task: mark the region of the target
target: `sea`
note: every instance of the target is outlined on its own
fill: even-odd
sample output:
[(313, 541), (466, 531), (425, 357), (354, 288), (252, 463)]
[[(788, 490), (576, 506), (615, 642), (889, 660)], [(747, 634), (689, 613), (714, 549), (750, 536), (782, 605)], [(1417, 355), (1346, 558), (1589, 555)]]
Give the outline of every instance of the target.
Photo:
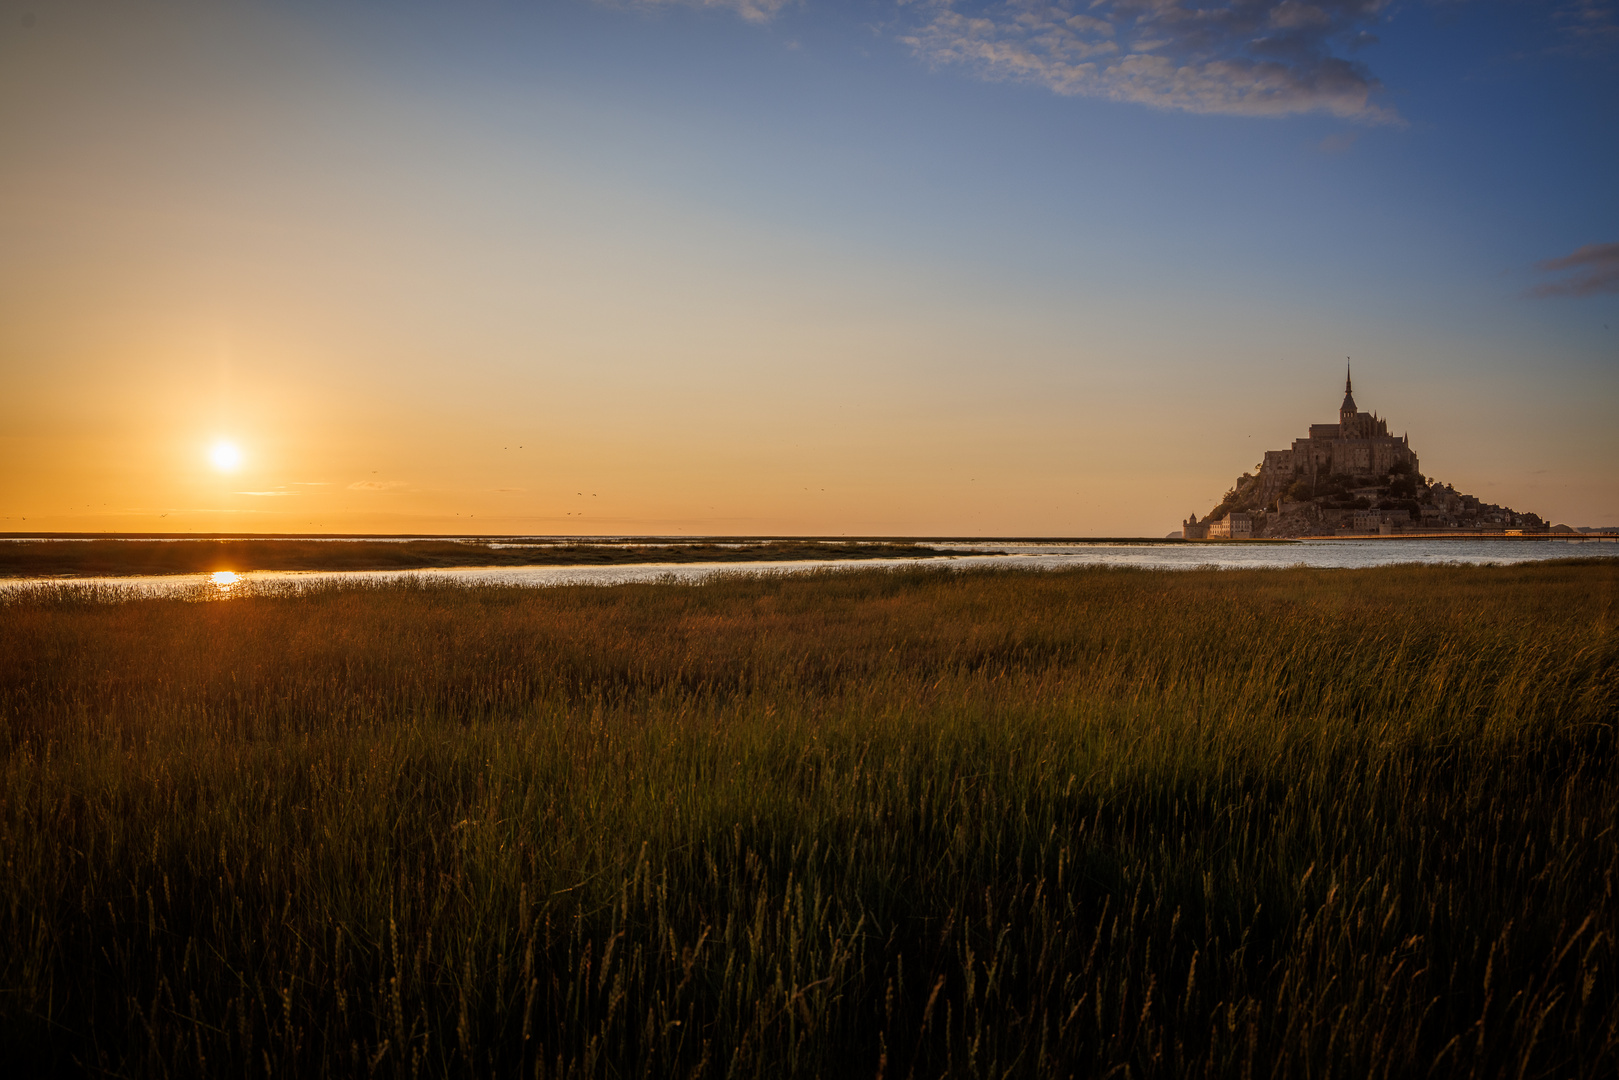
[(985, 567), (1048, 570), (1090, 566), (1125, 567), (1169, 572), (1196, 569), (1231, 570), (1296, 567), (1354, 569), (1403, 564), (1440, 565), (1502, 565), (1570, 558), (1619, 558), (1619, 540), (1575, 537), (1564, 539), (1324, 539), (1277, 543), (1221, 543), (1169, 544), (1149, 542), (923, 542), (961, 554), (915, 559), (822, 560), (511, 567), (470, 567), (375, 571), (250, 571), (152, 576), (23, 578), (0, 579), (0, 598), (23, 590), (68, 590), (108, 602), (157, 596), (214, 601), (265, 593), (284, 594), (336, 581), (360, 584), (411, 581), (529, 587), (643, 583), (696, 584), (725, 575), (768, 576), (912, 567), (943, 571)]

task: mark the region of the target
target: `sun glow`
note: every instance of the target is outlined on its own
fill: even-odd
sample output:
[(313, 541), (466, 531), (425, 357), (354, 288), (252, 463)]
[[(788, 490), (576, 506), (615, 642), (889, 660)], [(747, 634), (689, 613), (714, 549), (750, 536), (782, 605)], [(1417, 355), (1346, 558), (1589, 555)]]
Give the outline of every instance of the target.
[(236, 470), (241, 463), (242, 456), (240, 450), (234, 443), (227, 441), (219, 441), (213, 445), (209, 451), (209, 458), (216, 470), (223, 472), (231, 472)]

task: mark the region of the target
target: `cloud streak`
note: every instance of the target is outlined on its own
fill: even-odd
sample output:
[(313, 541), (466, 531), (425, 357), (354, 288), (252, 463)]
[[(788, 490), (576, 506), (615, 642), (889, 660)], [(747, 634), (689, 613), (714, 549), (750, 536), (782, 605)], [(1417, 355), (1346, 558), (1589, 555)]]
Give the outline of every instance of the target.
[(1547, 273), (1574, 272), (1559, 280), (1546, 282), (1530, 290), (1531, 295), (1542, 297), (1561, 296), (1580, 297), (1608, 293), (1619, 293), (1619, 243), (1587, 244), (1567, 255), (1541, 261), (1535, 266)]
[(1594, 53), (1607, 52), (1619, 46), (1619, 3), (1614, 0), (1570, 0), (1560, 6), (1554, 16), (1563, 31), (1579, 51)]
[(1368, 42), (1387, 0), (1230, 0), (1199, 5), (1192, 0), (1002, 0), (981, 5), (962, 0), (930, 0), (926, 24), (900, 38), (919, 57), (934, 65), (960, 65), (986, 80), (1030, 82), (1062, 95), (1090, 96), (1185, 112), (1270, 117), (1319, 112), (1369, 124), (1401, 123), (1397, 114), (1372, 100), (1381, 87), (1364, 66), (1339, 55)]
[(687, 7), (729, 9), (748, 21), (759, 23), (769, 21), (791, 2), (791, 0), (632, 0), (634, 6), (653, 7), (676, 5)]

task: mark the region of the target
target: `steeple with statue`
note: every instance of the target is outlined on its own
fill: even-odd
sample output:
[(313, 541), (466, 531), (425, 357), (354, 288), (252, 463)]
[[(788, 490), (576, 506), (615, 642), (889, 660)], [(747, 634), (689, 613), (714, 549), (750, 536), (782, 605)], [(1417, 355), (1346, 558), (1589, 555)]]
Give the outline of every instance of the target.
[(1349, 431), (1358, 415), (1357, 407), (1353, 397), (1352, 388), (1352, 379), (1349, 362), (1346, 358), (1346, 371), (1345, 394), (1339, 413), (1341, 429), (1344, 433)]

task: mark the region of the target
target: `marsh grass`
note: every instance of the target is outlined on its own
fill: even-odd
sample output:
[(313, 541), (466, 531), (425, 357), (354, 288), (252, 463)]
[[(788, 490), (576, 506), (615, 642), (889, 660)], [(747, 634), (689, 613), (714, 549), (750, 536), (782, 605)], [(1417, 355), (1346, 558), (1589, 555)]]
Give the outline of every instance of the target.
[(152, 540), (130, 539), (56, 540), (20, 540), (0, 542), (0, 577), (135, 575), (202, 573), (220, 571), (359, 571), (492, 566), (568, 566), (614, 564), (771, 562), (801, 560), (859, 560), (885, 558), (931, 558), (964, 553), (908, 542), (843, 542), (801, 539), (736, 542), (643, 543), (627, 541), (542, 544), (443, 539), (386, 541), (265, 538), (261, 539)]
[(636, 1077), (1232, 1076), (1611, 1076), (1619, 1065), (1615, 744), (1618, 568), (1602, 564), (1218, 572), (872, 572), (542, 590), (349, 585), (206, 604), (156, 599), (110, 604), (68, 589), (14, 595), (0, 610), (0, 901), (0, 1042), (25, 1070), (144, 1076), (289, 1075)]

